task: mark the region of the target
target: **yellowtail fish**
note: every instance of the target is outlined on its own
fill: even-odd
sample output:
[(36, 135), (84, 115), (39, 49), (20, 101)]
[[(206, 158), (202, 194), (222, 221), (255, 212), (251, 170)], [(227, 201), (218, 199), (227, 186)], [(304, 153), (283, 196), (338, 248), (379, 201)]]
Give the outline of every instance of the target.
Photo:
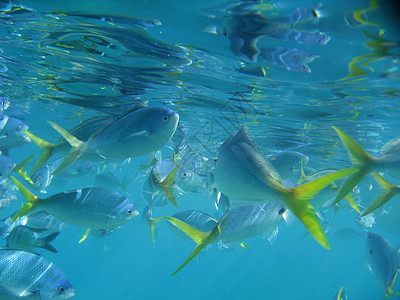
[(108, 158), (117, 158), (124, 159), (126, 158), (140, 156), (159, 150), (168, 142), (175, 132), (179, 121), (179, 115), (173, 110), (159, 106), (141, 106), (132, 109), (118, 117), (112, 121), (102, 129), (89, 137), (88, 141), (81, 141), (67, 131), (56, 124), (51, 122), (50, 123), (68, 142), (73, 147), (66, 156), (63, 161), (56, 169), (53, 174), (59, 173), (74, 161), (87, 154), (97, 156), (97, 160), (104, 160)]
[[(350, 192), (351, 192), (358, 183), (369, 173), (373, 171), (387, 171), (389, 175), (395, 178), (400, 178), (400, 137), (393, 139), (381, 148), (379, 157), (375, 157), (371, 155), (361, 146), (349, 136), (339, 129), (333, 126), (333, 127), (345, 147), (347, 152), (354, 167), (358, 169), (358, 171), (347, 178), (346, 180), (340, 188), (336, 197), (334, 203), (338, 202)], [(369, 213), (373, 211), (372, 209)]]
[(347, 296), (343, 286), (342, 286), (338, 292), (333, 298), (332, 300), (347, 300)]
[(15, 178), (11, 177), (17, 187), (27, 202), (14, 216), (11, 220), (12, 222), (30, 212), (40, 208), (45, 210), (55, 217), (64, 222), (80, 226), (89, 229), (84, 237), (85, 239), (90, 229), (116, 229), (128, 222), (139, 214), (132, 202), (125, 196), (117, 192), (97, 187), (89, 188), (85, 188), (62, 192), (43, 199), (37, 197), (28, 190)]
[(399, 270), (399, 258), (397, 250), (393, 247), (387, 239), (380, 235), (376, 233), (370, 232), (366, 232), (365, 238), (366, 244), (368, 261), (370, 266), (372, 270), (375, 274), (380, 284), (384, 287), (385, 291), (383, 298), (384, 299), (389, 296), (399, 296), (399, 293), (393, 291), (393, 287)]
[(282, 181), (278, 173), (265, 157), (252, 138), (247, 127), (244, 127), (227, 139), (221, 147), (218, 156), (215, 169), (215, 182), (218, 190), (228, 196), (231, 201), (238, 199), (259, 202), (271, 201), (280, 202), (290, 209), (319, 243), (325, 248), (330, 249), (329, 243), (322, 227), (319, 221), (315, 210), (309, 201), (324, 188), (336, 180), (355, 173), (357, 169), (346, 169), (331, 173), (294, 188), (287, 188), (282, 185)]
[(243, 247), (247, 248), (242, 240), (250, 237), (262, 234), (267, 234), (273, 232), (285, 217), (286, 209), (282, 204), (274, 202), (267, 202), (262, 204), (240, 206), (228, 210), (215, 226), (211, 230), (207, 232), (202, 231), (175, 217), (161, 217), (155, 220), (165, 219), (182, 231), (196, 242), (197, 246), (190, 255), (184, 262), (172, 275), (173, 276), (176, 274), (194, 258), (199, 253), (208, 245), (215, 242), (220, 242), (224, 244), (230, 243), (241, 242)]

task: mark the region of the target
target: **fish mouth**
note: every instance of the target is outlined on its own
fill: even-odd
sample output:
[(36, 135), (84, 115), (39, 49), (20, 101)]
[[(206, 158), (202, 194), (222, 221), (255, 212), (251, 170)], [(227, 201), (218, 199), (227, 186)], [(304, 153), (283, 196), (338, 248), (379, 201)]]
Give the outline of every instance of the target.
[(75, 294), (76, 293), (72, 290), (68, 292), (68, 293), (64, 295), (64, 299), (68, 299), (74, 296)]

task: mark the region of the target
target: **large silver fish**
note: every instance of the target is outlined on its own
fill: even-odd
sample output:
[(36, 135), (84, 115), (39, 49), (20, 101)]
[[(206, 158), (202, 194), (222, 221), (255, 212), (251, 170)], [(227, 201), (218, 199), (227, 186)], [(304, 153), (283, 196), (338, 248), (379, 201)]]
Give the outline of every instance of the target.
[(74, 290), (70, 282), (63, 272), (52, 263), (41, 256), (33, 253), (23, 251), (15, 250), (0, 249), (0, 299), (5, 300), (30, 299), (28, 300), (59, 299), (66, 299), (71, 298), (74, 294)]
[(396, 296), (400, 295), (400, 293), (397, 293), (392, 290), (399, 268), (399, 258), (397, 250), (391, 245), (389, 241), (382, 236), (376, 233), (370, 232), (366, 232), (365, 237), (367, 252), (368, 261), (370, 266), (372, 270), (375, 274), (379, 282), (385, 290), (385, 293), (383, 299), (388, 296)]
[(67, 191), (42, 199), (37, 197), (29, 191), (18, 181), (12, 177), (13, 181), (28, 202), (12, 218), (11, 222), (38, 208), (45, 210), (55, 217), (64, 222), (90, 229), (115, 229), (123, 225), (135, 217), (139, 214), (134, 205), (127, 197), (117, 192), (97, 187), (80, 189)]
[(282, 203), (291, 210), (320, 244), (330, 250), (329, 244), (323, 229), (319, 221), (315, 210), (309, 201), (324, 188), (335, 180), (356, 172), (356, 169), (347, 169), (331, 173), (294, 188), (286, 188), (282, 183), (282, 181), (278, 173), (264, 156), (252, 138), (247, 127), (243, 128), (227, 139), (221, 147), (219, 152), (215, 169), (215, 181), (217, 189), (226, 195), (232, 202), (236, 199), (252, 201), (258, 203), (268, 201), (273, 201)]

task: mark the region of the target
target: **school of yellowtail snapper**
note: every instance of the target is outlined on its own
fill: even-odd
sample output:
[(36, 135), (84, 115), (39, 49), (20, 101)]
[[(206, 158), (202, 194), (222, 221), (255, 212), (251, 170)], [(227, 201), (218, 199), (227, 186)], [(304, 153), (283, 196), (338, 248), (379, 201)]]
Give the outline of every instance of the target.
[[(390, 183), (400, 180), (400, 136), (382, 146), (379, 156), (372, 156), (357, 142), (340, 128), (331, 126), (348, 154), (352, 167), (338, 170), (330, 169), (315, 170), (307, 166), (308, 156), (298, 152), (262, 153), (247, 126), (232, 132), (220, 146), (216, 157), (207, 157), (188, 139), (174, 140), (180, 119), (179, 113), (169, 108), (156, 105), (137, 105), (114, 117), (106, 115), (90, 118), (72, 128), (65, 128), (53, 122), (47, 122), (54, 130), (54, 141), (45, 141), (35, 129), (8, 114), (13, 106), (12, 100), (2, 97), (0, 121), (0, 163), (1, 189), (0, 210), (17, 200), (16, 188), (25, 200), (25, 204), (15, 213), (1, 221), (0, 231), (7, 244), (0, 251), (0, 299), (68, 299), (76, 292), (64, 273), (43, 256), (36, 254), (34, 249), (39, 247), (54, 252), (58, 252), (51, 244), (67, 224), (79, 226), (86, 230), (79, 243), (84, 242), (88, 235), (104, 238), (140, 214), (131, 200), (128, 184), (134, 179), (120, 180), (109, 170), (98, 168), (97, 162), (102, 162), (104, 166), (118, 165), (131, 158), (148, 155), (151, 159), (137, 170), (137, 178), (145, 178), (141, 192), (148, 205), (141, 214), (150, 228), (149, 234), (156, 243), (154, 232), (160, 221), (168, 223), (191, 238), (196, 244), (195, 248), (171, 274), (175, 275), (212, 242), (226, 245), (237, 243), (246, 248), (245, 239), (258, 235), (267, 236), (272, 243), (276, 237), (279, 224), (294, 215), (321, 246), (330, 250), (330, 245), (321, 221), (320, 211), (330, 209), (336, 211), (340, 208), (354, 209), (359, 215), (358, 220), (365, 220), (378, 209), (400, 194), (400, 186)], [(252, 60), (260, 58), (292, 71), (310, 72), (308, 65), (315, 57), (297, 49), (275, 48), (273, 56), (268, 56), (268, 49), (258, 49), (255, 45), (256, 36), (247, 36), (234, 31), (244, 24), (231, 19), (233, 31), (224, 34), (230, 39), (232, 52), (239, 57)], [(373, 271), (382, 285), (384, 298), (400, 294), (393, 290), (399, 267), (397, 250), (381, 235), (367, 230), (365, 236), (368, 258)], [(218, 209), (225, 213), (218, 219), (197, 210), (179, 211), (179, 203), (185, 194), (207, 192)], [(62, 190), (49, 196), (46, 190), (58, 176), (81, 176), (95, 172), (95, 186), (71, 190)], [(298, 41), (324, 45), (330, 38), (320, 33), (302, 32), (285, 25), (286, 18), (276, 18), (278, 30), (268, 32), (272, 37), (285, 36), (286, 40), (293, 34)], [(364, 209), (351, 193), (368, 174), (372, 174), (382, 191), (375, 200)], [(10, 149), (21, 147), (30, 142), (37, 144), (40, 154), (30, 156), (21, 162), (14, 162), (8, 154)], [(174, 205), (178, 213), (154, 218), (152, 209)], [(170, 157), (162, 157), (161, 148), (174, 150)], [(343, 287), (334, 299), (347, 299)], [(33, 159), (36, 163), (31, 171), (26, 168)], [(295, 165), (300, 167), (289, 170), (282, 165)], [(316, 14), (315, 7), (301, 10)], [(112, 190), (119, 186), (123, 188), (124, 194)], [(289, 58), (300, 57), (297, 62)], [(53, 155), (59, 157), (51, 161)]]

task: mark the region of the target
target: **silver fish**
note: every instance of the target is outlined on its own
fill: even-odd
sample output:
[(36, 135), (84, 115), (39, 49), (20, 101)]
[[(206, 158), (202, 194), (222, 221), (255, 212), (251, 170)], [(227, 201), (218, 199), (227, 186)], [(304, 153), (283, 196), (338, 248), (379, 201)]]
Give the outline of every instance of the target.
[(70, 282), (63, 272), (51, 262), (39, 255), (28, 252), (16, 250), (0, 249), (0, 299), (8, 300), (19, 299), (31, 299), (35, 300), (44, 299), (66, 299), (71, 298), (74, 294), (74, 290)]
[[(2, 131), (7, 123), (9, 118), (8, 115), (4, 114), (5, 113), (0, 113), (0, 131)], [(1, 108), (0, 110), (1, 112)]]
[(13, 117), (9, 117), (7, 122), (4, 127), (0, 132), (0, 146), (1, 152), (5, 155), (7, 155), (10, 148), (18, 147), (30, 142), (31, 140), (24, 131), (28, 130), (28, 126), (19, 120)]
[(11, 221), (13, 221), (26, 214), (36, 209), (40, 208), (45, 210), (55, 217), (64, 222), (84, 227), (90, 229), (115, 229), (123, 225), (128, 222), (139, 214), (132, 202), (125, 196), (117, 192), (97, 187), (80, 189), (67, 191), (42, 199), (38, 198), (25, 188), (22, 184), (12, 177), (13, 181), (27, 201), (28, 203), (23, 206), (20, 211), (16, 213)]
[(93, 154), (98, 156), (98, 159), (103, 160), (107, 158), (118, 158), (122, 159), (144, 155), (160, 149), (167, 143), (175, 132), (179, 121), (179, 115), (173, 110), (159, 106), (142, 106), (133, 109), (115, 119), (100, 131), (90, 137), (86, 142), (81, 141), (59, 126), (53, 123), (50, 123), (73, 147), (61, 163), (53, 173), (58, 173), (84, 154)]
[(21, 250), (30, 251), (36, 248), (42, 248), (52, 252), (58, 252), (50, 243), (52, 241), (58, 236), (60, 232), (55, 232), (45, 237), (41, 237), (38, 235), (47, 229), (36, 229), (25, 226), (20, 225), (17, 226), (5, 237), (6, 241), (6, 247), (10, 249), (16, 249)]
[(384, 298), (388, 296), (396, 296), (400, 295), (400, 293), (397, 293), (392, 290), (399, 268), (399, 257), (396, 249), (391, 245), (389, 241), (379, 234), (368, 231), (365, 235), (365, 240), (366, 244), (368, 261), (370, 266), (372, 270), (375, 274), (378, 280), (381, 285), (385, 290)]

